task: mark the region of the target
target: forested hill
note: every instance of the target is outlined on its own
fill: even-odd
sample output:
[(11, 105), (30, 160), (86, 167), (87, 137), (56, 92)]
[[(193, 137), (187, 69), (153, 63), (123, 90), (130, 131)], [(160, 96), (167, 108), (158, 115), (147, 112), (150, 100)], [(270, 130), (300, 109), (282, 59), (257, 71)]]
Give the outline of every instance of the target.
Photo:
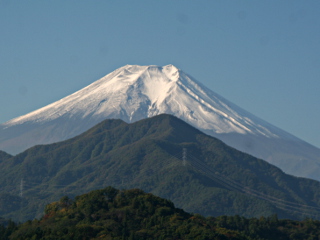
[(279, 218), (287, 218), (301, 220), (308, 217), (320, 220), (320, 183), (316, 181), (290, 176), (266, 162), (231, 148), (219, 140), (203, 133), (179, 119), (170, 115), (161, 115), (129, 124), (119, 120), (106, 120), (84, 133), (74, 138), (54, 144), (35, 146), (22, 153), (0, 162), (0, 216), (19, 221), (42, 217), (44, 207), (48, 202), (56, 201), (66, 194), (72, 197), (97, 189), (112, 186), (121, 189), (127, 189), (138, 188), (174, 202), (177, 207), (182, 208), (189, 212), (199, 213), (205, 216), (238, 215), (246, 217), (257, 217), (278, 214)]
[(5, 152), (0, 150), (0, 162), (10, 158), (13, 156)]
[(317, 239), (320, 235), (320, 221), (307, 220), (301, 221), (279, 220), (276, 215), (267, 218), (261, 217), (260, 219), (254, 218), (249, 219), (237, 216), (204, 217), (197, 214), (190, 214), (180, 209), (175, 208), (172, 202), (144, 192), (138, 189), (125, 190), (121, 191), (111, 187), (100, 190), (96, 190), (84, 195), (78, 196), (73, 200), (65, 196), (58, 201), (46, 205), (45, 215), (39, 220), (28, 221), (18, 226), (11, 222), (6, 226), (0, 226), (0, 235), (3, 240), (16, 240), (59, 239), (63, 240), (80, 239), (84, 240), (95, 239), (133, 240), (180, 239), (207, 240), (213, 239), (230, 240), (260, 239), (269, 240), (285, 240), (289, 239), (298, 240)]

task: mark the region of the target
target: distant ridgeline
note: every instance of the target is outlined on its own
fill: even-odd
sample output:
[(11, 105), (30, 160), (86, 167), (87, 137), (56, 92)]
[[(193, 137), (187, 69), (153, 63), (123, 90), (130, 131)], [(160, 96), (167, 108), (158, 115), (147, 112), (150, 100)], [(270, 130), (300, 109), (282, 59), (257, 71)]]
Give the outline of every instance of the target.
[(204, 217), (198, 214), (189, 214), (181, 209), (175, 208), (172, 202), (144, 192), (138, 189), (120, 190), (110, 187), (100, 190), (96, 190), (84, 195), (78, 196), (73, 200), (65, 196), (58, 201), (48, 204), (45, 209), (45, 215), (39, 220), (28, 221), (20, 225), (9, 222), (4, 225), (0, 223), (0, 235), (2, 240), (45, 239), (80, 239), (84, 240), (95, 239), (151, 239), (196, 239), (200, 240), (215, 239), (235, 240), (256, 239), (274, 240), (293, 239), (317, 239), (320, 234), (320, 221), (307, 219), (302, 221), (284, 220), (279, 220), (276, 215), (265, 218), (247, 218), (236, 216)]
[(264, 161), (234, 149), (228, 146), (219, 140), (203, 133), (179, 119), (170, 115), (160, 115), (155, 117), (128, 124), (121, 120), (107, 120), (102, 122), (79, 136), (62, 142), (46, 145), (35, 146), (15, 156), (2, 153), (0, 161), (0, 216), (22, 222), (31, 219), (42, 217), (45, 205), (67, 195), (71, 198), (90, 191), (111, 186), (121, 189), (138, 188), (170, 200), (178, 207), (190, 212), (198, 213), (205, 216), (238, 215), (246, 217), (270, 216), (276, 213), (280, 218), (299, 219), (311, 218), (320, 219), (320, 183), (316, 181), (287, 175), (277, 168)]

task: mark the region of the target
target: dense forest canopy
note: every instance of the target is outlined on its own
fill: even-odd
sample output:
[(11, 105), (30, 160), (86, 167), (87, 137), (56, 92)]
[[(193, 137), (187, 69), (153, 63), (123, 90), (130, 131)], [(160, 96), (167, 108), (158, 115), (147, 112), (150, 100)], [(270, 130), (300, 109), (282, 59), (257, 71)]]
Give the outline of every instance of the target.
[[(320, 182), (288, 175), (279, 169), (266, 162), (239, 151), (228, 146), (221, 141), (203, 133), (179, 119), (166, 114), (128, 124), (120, 120), (106, 120), (84, 133), (74, 138), (54, 144), (36, 146), (16, 156), (3, 155), (3, 159), (0, 159), (0, 216), (22, 222), (27, 220), (41, 217), (46, 204), (57, 200), (66, 195), (72, 197), (94, 190), (111, 186), (121, 189), (127, 189), (138, 188), (174, 202), (176, 206), (190, 212), (198, 213), (204, 216), (239, 215), (247, 218), (265, 216), (276, 214), (281, 218), (301, 220), (307, 217), (320, 220)], [(187, 153), (184, 161), (183, 154), (184, 148)]]
[(34, 240), (39, 239), (120, 239), (151, 239), (197, 239), (201, 240), (216, 239), (224, 240), (229, 239), (235, 240), (256, 239), (284, 240), (288, 239), (307, 240), (319, 239), (320, 233), (320, 222), (316, 220), (306, 219), (302, 221), (286, 220), (279, 220), (276, 215), (258, 218), (246, 218), (237, 216), (204, 217), (198, 214), (191, 214), (175, 207), (171, 201), (146, 193), (139, 189), (123, 190), (108, 187), (104, 189), (97, 190), (78, 196), (74, 199), (64, 196), (59, 201), (50, 203), (46, 206), (44, 216), (40, 219), (30, 220), (21, 224), (16, 224), (10, 220), (6, 222), (2, 219), (0, 227), (0, 235), (2, 240), (30, 239)]

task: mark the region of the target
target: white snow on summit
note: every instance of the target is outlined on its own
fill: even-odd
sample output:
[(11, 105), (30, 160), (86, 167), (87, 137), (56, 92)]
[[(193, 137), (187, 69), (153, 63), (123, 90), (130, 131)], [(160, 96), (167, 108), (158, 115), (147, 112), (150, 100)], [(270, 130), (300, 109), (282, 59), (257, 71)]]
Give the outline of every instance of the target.
[(60, 117), (73, 118), (73, 117), (84, 118), (88, 117), (101, 119), (112, 118), (120, 118), (127, 122), (131, 122), (163, 113), (172, 114), (188, 122), (198, 128), (204, 130), (211, 130), (217, 133), (229, 133), (234, 132), (242, 134), (260, 134), (269, 137), (277, 137), (276, 129), (268, 129), (271, 125), (268, 127), (264, 126), (265, 122), (248, 113), (205, 87), (173, 65), (169, 65), (161, 67), (153, 65), (149, 66), (127, 65), (116, 70), (86, 87), (56, 102), (23, 116), (14, 119), (3, 124), (6, 128), (8, 127), (27, 122), (46, 122)]
[(0, 125), (0, 149), (12, 154), (16, 154), (38, 144), (47, 144), (61, 141), (77, 136), (105, 119), (121, 119), (129, 123), (142, 119), (164, 113), (173, 115), (192, 125), (207, 134), (215, 137), (223, 141), (230, 146), (264, 160), (281, 168), (287, 173), (303, 177), (307, 177), (320, 180), (320, 150), (282, 130), (258, 118), (213, 92), (173, 65), (169, 65), (161, 67), (153, 65), (149, 66), (127, 65), (116, 70), (78, 91), (58, 101), (23, 116), (11, 120)]

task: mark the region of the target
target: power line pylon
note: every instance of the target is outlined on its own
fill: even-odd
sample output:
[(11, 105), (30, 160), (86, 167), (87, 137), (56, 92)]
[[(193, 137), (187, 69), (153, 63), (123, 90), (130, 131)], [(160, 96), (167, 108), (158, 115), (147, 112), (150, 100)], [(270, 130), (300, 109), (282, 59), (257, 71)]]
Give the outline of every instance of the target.
[(22, 199), (23, 195), (23, 178), (21, 178), (20, 185), (20, 194), (19, 194)]
[(183, 148), (183, 153), (182, 162), (183, 166), (186, 166), (187, 158), (187, 148)]

